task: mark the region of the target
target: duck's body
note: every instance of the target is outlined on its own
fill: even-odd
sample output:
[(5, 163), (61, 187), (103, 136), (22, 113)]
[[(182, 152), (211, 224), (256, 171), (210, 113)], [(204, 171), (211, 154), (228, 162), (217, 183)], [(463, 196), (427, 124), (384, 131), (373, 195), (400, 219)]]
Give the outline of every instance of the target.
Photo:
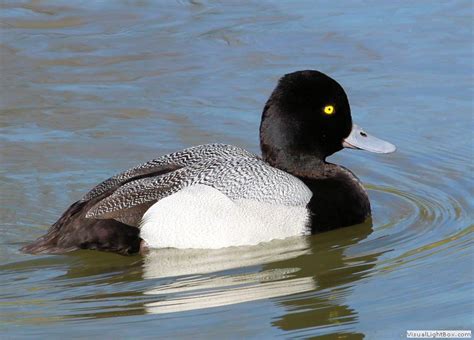
[[(373, 140), (352, 125), (349, 105), (342, 87), (330, 78), (316, 71), (302, 71), (284, 76), (265, 106), (260, 131), (263, 159), (238, 147), (222, 144), (201, 145), (160, 157), (119, 174), (101, 183), (70, 207), (42, 238), (25, 247), (25, 251), (35, 253), (41, 252), (58, 253), (82, 248), (112, 251), (124, 254), (135, 253), (145, 244), (153, 248), (171, 247), (180, 248), (216, 248), (257, 243), (360, 223), (370, 216), (370, 206), (367, 194), (357, 177), (345, 168), (325, 161), (326, 157), (346, 146), (359, 148), (361, 143), (350, 136), (351, 130), (369, 139), (369, 148), (374, 146)], [(375, 140), (379, 145), (375, 152), (389, 152), (394, 150), (390, 144)]]

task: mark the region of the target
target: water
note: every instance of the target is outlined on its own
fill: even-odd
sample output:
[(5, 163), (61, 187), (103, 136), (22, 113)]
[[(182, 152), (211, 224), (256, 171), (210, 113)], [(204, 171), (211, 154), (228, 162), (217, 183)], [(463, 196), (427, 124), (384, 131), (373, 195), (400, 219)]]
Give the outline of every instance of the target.
[[(1, 2), (0, 196), (0, 330), (4, 337), (129, 337), (282, 337), (405, 338), (406, 329), (473, 329), (474, 309), (473, 222), (473, 6), (471, 1), (429, 2), (300, 2), (103, 1), (5, 1)], [(330, 159), (352, 169), (368, 187), (373, 209), (373, 222), (309, 237), (284, 240), (258, 246), (207, 251), (160, 250), (145, 257), (128, 257), (85, 250), (60, 256), (33, 256), (20, 253), (18, 248), (42, 234), (64, 209), (98, 182), (119, 171), (162, 154), (195, 144), (213, 142), (233, 143), (258, 153), (258, 127), (262, 106), (281, 74), (305, 68), (317, 68), (341, 82), (348, 92), (355, 121), (366, 130), (399, 146), (397, 153), (386, 156), (346, 150)]]

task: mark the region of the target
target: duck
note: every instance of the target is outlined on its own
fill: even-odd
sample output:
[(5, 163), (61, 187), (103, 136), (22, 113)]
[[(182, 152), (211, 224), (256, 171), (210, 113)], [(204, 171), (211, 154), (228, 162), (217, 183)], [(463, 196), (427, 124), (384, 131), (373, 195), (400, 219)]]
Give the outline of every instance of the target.
[(377, 153), (391, 153), (397, 149), (393, 144), (370, 135), (352, 121), (350, 105), (344, 89), (336, 80), (317, 70), (303, 70), (287, 74), (280, 78), (263, 109), (259, 131), (261, 155), (257, 155), (237, 146), (216, 143), (195, 146), (159, 157), (115, 175), (100, 183), (69, 207), (42, 237), (22, 248), (23, 252), (35, 254), (42, 253), (57, 254), (82, 249), (106, 251), (127, 255), (143, 252), (155, 248), (183, 248), (210, 249), (249, 245), (300, 235), (307, 235), (362, 223), (371, 217), (371, 208), (367, 192), (355, 174), (345, 167), (326, 161), (327, 157), (345, 148), (366, 150)]

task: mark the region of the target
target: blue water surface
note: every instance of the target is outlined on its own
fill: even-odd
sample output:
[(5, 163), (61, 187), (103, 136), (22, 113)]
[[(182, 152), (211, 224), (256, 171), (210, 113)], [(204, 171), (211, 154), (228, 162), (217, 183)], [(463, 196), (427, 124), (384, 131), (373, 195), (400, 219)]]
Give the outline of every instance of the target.
[[(408, 329), (472, 329), (474, 317), (473, 206), (473, 2), (465, 1), (36, 1), (3, 1), (0, 5), (0, 330), (2, 337), (173, 338), (301, 338), (404, 339)], [(215, 142), (235, 144), (259, 153), (258, 130), (262, 107), (281, 75), (300, 69), (319, 69), (341, 82), (348, 94), (355, 122), (373, 134), (397, 144), (396, 154), (381, 156), (347, 149), (330, 158), (354, 171), (368, 189), (373, 209), (372, 222), (317, 235), (276, 241), (254, 247), (233, 248), (210, 251), (168, 249), (131, 257), (87, 251), (57, 256), (22, 254), (18, 248), (43, 234), (67, 207), (97, 183), (117, 172), (170, 151), (197, 144)]]

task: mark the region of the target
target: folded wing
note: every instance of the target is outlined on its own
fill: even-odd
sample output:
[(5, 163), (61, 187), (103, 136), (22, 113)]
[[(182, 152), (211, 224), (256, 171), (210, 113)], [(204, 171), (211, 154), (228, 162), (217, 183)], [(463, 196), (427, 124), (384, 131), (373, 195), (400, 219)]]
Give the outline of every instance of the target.
[(100, 201), (88, 211), (86, 218), (107, 219), (114, 219), (133, 226), (138, 225), (143, 215), (150, 206), (159, 200), (173, 194), (185, 187), (197, 184), (204, 184), (217, 189), (233, 200), (247, 199), (258, 201), (291, 206), (306, 206), (311, 196), (311, 192), (300, 180), (280, 170), (271, 167), (256, 156), (239, 148), (240, 153), (223, 155), (219, 154), (207, 154), (206, 158), (190, 163), (186, 166), (170, 172), (156, 176), (136, 179), (125, 184)]

